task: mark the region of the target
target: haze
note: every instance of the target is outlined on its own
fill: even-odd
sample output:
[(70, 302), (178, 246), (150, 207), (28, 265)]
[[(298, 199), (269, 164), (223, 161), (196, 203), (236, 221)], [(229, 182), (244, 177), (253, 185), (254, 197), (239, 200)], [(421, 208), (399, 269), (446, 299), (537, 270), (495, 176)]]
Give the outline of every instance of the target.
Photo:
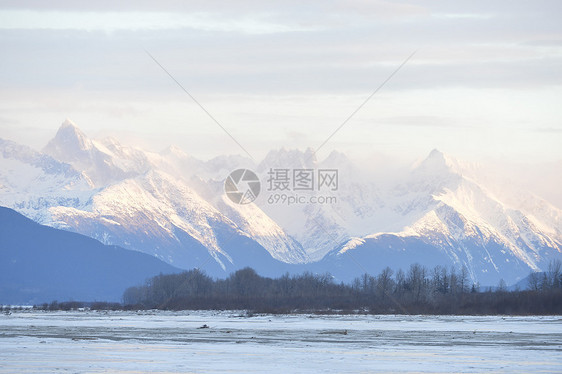
[(144, 51), (148, 51), (193, 95), (256, 160), (262, 158), (270, 148), (317, 148), (414, 50), (418, 53), (320, 150), (320, 157), (335, 149), (363, 159), (378, 153), (408, 161), (425, 156), (433, 147), (466, 160), (561, 165), (562, 110), (559, 104), (562, 92), (562, 3), (555, 1), (460, 1), (408, 1), (395, 2), (354, 0), (322, 2), (206, 2), (200, 1), (122, 2), (118, 5), (105, 1), (78, 5), (70, 1), (4, 1), (0, 7), (0, 45), (3, 52), (0, 61), (0, 136), (42, 149), (65, 118), (73, 119), (90, 137), (117, 136), (121, 141), (157, 151), (173, 143), (203, 160), (220, 154), (245, 153), (163, 71)]

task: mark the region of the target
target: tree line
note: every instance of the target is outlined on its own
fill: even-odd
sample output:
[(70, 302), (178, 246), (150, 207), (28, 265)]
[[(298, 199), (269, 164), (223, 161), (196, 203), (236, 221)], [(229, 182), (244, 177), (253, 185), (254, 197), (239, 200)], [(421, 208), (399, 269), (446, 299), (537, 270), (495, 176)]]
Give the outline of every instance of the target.
[(304, 312), (326, 313), (339, 312), (353, 313), (358, 312), (384, 314), (388, 313), (411, 314), (562, 314), (562, 274), (560, 261), (552, 261), (547, 272), (530, 274), (527, 289), (509, 291), (502, 280), (495, 289), (480, 290), (479, 286), (470, 282), (466, 268), (457, 269), (438, 266), (430, 269), (415, 263), (406, 271), (401, 270), (395, 271), (387, 267), (375, 276), (364, 274), (350, 284), (336, 283), (330, 274), (318, 274), (284, 275), (276, 279), (259, 276), (254, 269), (246, 268), (235, 272), (225, 279), (214, 279), (196, 269), (177, 274), (159, 275), (148, 280), (144, 285), (127, 289), (123, 296), (123, 305), (129, 309), (156, 309), (179, 310), (216, 309), (242, 309), (260, 313), (281, 313)]

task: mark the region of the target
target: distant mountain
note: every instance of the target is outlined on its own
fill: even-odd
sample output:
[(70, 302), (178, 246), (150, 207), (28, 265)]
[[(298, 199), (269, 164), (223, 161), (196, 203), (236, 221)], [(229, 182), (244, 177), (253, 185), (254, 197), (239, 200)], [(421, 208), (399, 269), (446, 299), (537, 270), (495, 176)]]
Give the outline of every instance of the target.
[(122, 146), (113, 138), (108, 138), (101, 141), (91, 140), (71, 121), (67, 119), (63, 123), (52, 140), (44, 147), (43, 152), (62, 162), (70, 164), (77, 170), (81, 170), (93, 181), (96, 186), (103, 186), (116, 181), (141, 174), (150, 168), (149, 162), (144, 152), (136, 149)]
[[(295, 245), (273, 221), (264, 218), (249, 222), (243, 218), (252, 215), (258, 218), (261, 212), (256, 208), (240, 206), (235, 206), (227, 200), (223, 201), (224, 207), (221, 211), (204, 199), (182, 182), (165, 173), (151, 170), (144, 175), (126, 180), (107, 187), (93, 196), (90, 210), (82, 210), (63, 206), (49, 209), (54, 221), (66, 224), (69, 230), (100, 238), (102, 241), (149, 253), (171, 264), (186, 269), (202, 266), (208, 274), (215, 276), (224, 276), (235, 270), (248, 266), (261, 268), (266, 271), (280, 261), (272, 256), (261, 244), (269, 240), (272, 247), (279, 241), (281, 249), (295, 257), (295, 252), (285, 250), (284, 246)], [(269, 268), (263, 268), (265, 260), (269, 260)], [(231, 216), (234, 220), (229, 219), (225, 214)], [(255, 256), (247, 256), (252, 252)]]
[[(5, 148), (0, 163), (7, 166), (0, 174), (0, 181), (14, 175), (12, 179), (18, 183), (4, 183), (0, 191), (0, 204), (17, 210), (40, 223), (86, 235), (101, 241), (150, 254), (173, 265), (186, 269), (203, 266), (210, 275), (225, 276), (232, 271), (248, 266), (256, 267), (266, 261), (272, 262), (270, 268), (279, 262), (306, 262), (308, 257), (299, 244), (256, 206), (239, 206), (224, 197), (222, 183), (214, 180), (220, 176), (226, 177), (233, 166), (252, 162), (245, 158), (221, 156), (206, 162), (197, 160), (173, 146), (158, 154), (123, 146), (116, 139), (90, 140), (71, 120), (66, 120), (44, 150), (48, 155), (35, 153), (64, 169), (69, 176), (56, 174), (54, 178), (46, 171), (29, 164), (28, 159), (20, 156), (15, 143)], [(237, 246), (246, 243), (253, 249), (245, 251)], [(245, 252), (260, 252), (251, 257)], [(81, 178), (89, 183), (79, 183)]]
[(12, 210), (4, 207), (0, 207), (0, 304), (33, 304), (54, 301), (119, 301), (126, 288), (143, 282), (150, 277), (163, 273), (179, 272), (180, 270), (161, 261), (152, 256), (114, 246), (108, 246), (85, 236), (40, 225)]
[[(334, 152), (319, 162), (310, 151), (301, 152), (282, 150), (269, 152), (258, 169), (265, 173), (269, 167), (328, 168), (338, 169), (339, 175), (339, 189), (331, 194), (338, 198), (335, 204), (263, 205), (264, 211), (278, 222), (292, 236), (299, 241), (315, 263), (311, 267), (319, 272), (328, 271), (341, 280), (349, 281), (362, 272), (377, 273), (387, 266), (406, 269), (415, 262), (428, 266), (465, 267), (472, 282), (495, 286), (502, 278), (509, 284), (517, 282), (531, 272), (544, 269), (550, 260), (562, 258), (562, 212), (544, 200), (523, 191), (492, 190), (485, 185), (480, 166), (459, 161), (434, 149), (428, 156), (391, 182), (372, 179), (340, 153)], [(319, 192), (309, 193), (318, 196)]]
[(20, 145), (11, 141), (0, 139), (0, 205), (6, 206), (15, 209), (30, 218), (41, 223), (55, 225), (48, 210), (52, 207), (63, 206), (84, 210), (93, 194), (97, 193), (92, 182), (88, 176), (74, 168), (69, 164), (56, 160), (50, 156), (37, 152), (26, 146)]
[(404, 218), (403, 229), (395, 231), (380, 231), (352, 239), (336, 248), (326, 257), (326, 261), (335, 261), (342, 276), (356, 271), (356, 266), (348, 261), (348, 266), (342, 265), (336, 258), (353, 257), (367, 268), (380, 270), (388, 263), (395, 263), (397, 258), (403, 258), (402, 263), (438, 264), (466, 268), (472, 281), (487, 285), (496, 285), (501, 278), (509, 284), (515, 283), (533, 271), (545, 269), (550, 260), (562, 258), (562, 213), (546, 202), (530, 195), (527, 208), (517, 208), (505, 203), (471, 177), (471, 165), (465, 165), (434, 149), (429, 157), (414, 168), (404, 183), (394, 189), (394, 195), (383, 200), (394, 201), (395, 216)]
[[(342, 241), (346, 241), (351, 237), (370, 233), (377, 221), (375, 211), (381, 207), (384, 202), (380, 198), (377, 186), (367, 181), (363, 172), (354, 165), (344, 154), (334, 151), (324, 160), (318, 161), (313, 151), (309, 149), (304, 151), (280, 149), (275, 151), (270, 151), (257, 168), (266, 183), (270, 169), (311, 169), (315, 171), (326, 169), (338, 170), (338, 182), (337, 189), (333, 191), (330, 189), (310, 191), (299, 191), (295, 194), (305, 197), (336, 197), (336, 201), (329, 204), (268, 204), (265, 198), (257, 201), (260, 207), (293, 237), (300, 243), (313, 262), (321, 259)], [(270, 195), (277, 193), (292, 195), (294, 191), (270, 191)]]
[[(466, 267), (472, 282), (494, 286), (502, 279), (509, 284), (517, 282), (533, 271), (544, 271), (550, 259), (562, 259), (562, 211), (543, 199), (507, 184), (499, 184), (478, 165), (463, 162), (436, 150), (409, 169), (387, 170), (386, 161), (373, 160), (367, 169), (359, 167), (342, 153), (335, 151), (320, 161), (313, 150), (273, 150), (258, 164), (245, 157), (221, 155), (209, 161), (202, 161), (173, 146), (159, 153), (128, 147), (111, 138), (100, 140), (89, 139), (71, 120), (66, 120), (41, 154), (9, 141), (0, 141), (0, 204), (14, 209), (40, 223), (90, 236), (103, 242), (147, 253), (175, 266), (186, 269), (198, 267), (220, 278), (247, 265), (266, 275), (277, 275), (288, 269), (310, 269), (316, 272), (329, 272), (341, 280), (350, 280), (364, 272), (376, 273), (386, 266), (407, 269), (414, 261), (429, 266)], [(274, 191), (269, 188), (273, 169), (338, 170), (338, 188), (310, 191)], [(223, 184), (229, 173), (237, 168), (251, 168), (261, 179), (262, 192), (253, 204), (237, 205), (225, 196)], [(274, 204), (268, 198), (279, 192), (304, 198), (336, 198), (325, 203)]]

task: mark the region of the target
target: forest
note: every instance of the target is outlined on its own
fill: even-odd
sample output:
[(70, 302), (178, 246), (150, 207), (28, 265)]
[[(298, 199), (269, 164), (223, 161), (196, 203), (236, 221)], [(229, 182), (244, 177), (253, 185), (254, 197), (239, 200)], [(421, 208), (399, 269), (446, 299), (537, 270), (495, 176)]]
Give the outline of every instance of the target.
[(504, 282), (500, 281), (497, 287), (482, 290), (477, 284), (470, 284), (467, 269), (448, 269), (440, 266), (430, 269), (415, 263), (406, 271), (387, 268), (375, 276), (364, 274), (350, 284), (336, 283), (330, 274), (317, 274), (285, 275), (274, 279), (260, 276), (252, 268), (238, 270), (225, 279), (214, 279), (196, 269), (177, 274), (161, 275), (149, 279), (144, 285), (128, 288), (123, 294), (123, 306), (127, 309), (206, 310), (215, 309), (219, 310), (234, 309), (246, 310), (258, 313), (298, 313), (302, 312), (321, 313), (426, 314), (468, 314), (545, 315), (562, 313), (562, 274), (560, 261), (552, 261), (546, 272), (530, 274), (525, 289), (508, 290)]

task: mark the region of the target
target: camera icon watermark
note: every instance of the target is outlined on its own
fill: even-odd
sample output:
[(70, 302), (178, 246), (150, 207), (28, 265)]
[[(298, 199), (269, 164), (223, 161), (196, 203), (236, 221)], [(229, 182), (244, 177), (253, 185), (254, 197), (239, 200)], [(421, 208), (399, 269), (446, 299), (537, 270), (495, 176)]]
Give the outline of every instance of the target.
[(226, 179), (224, 185), (224, 189), (227, 196), (230, 200), (237, 204), (241, 204), (242, 205), (251, 203), (257, 198), (261, 190), (261, 183), (256, 173), (248, 169), (237, 169), (230, 173)]

